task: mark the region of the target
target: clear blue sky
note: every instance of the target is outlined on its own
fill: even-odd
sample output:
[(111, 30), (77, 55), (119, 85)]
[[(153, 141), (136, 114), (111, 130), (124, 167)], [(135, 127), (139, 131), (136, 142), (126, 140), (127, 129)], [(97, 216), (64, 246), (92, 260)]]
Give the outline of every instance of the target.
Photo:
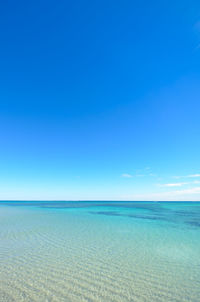
[(0, 194), (0, 199), (48, 199), (155, 200), (200, 200), (200, 2), (195, 0), (141, 1), (13, 1), (1, 2), (0, 13)]

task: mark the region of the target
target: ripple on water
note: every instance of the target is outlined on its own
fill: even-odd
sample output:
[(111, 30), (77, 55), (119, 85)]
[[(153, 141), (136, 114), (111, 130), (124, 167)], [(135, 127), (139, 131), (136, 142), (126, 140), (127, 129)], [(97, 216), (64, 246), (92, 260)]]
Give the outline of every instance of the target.
[[(200, 251), (199, 240), (199, 234), (197, 230), (173, 228), (166, 222), (165, 229), (149, 218), (148, 225), (144, 219), (137, 220), (128, 218), (127, 213), (121, 213), (121, 208), (114, 211), (99, 210), (98, 213), (109, 213), (98, 215), (98, 219), (88, 211), (84, 212), (40, 209), (34, 210), (26, 210), (26, 217), (18, 209), (15, 215), (10, 207), (11, 216), (7, 210), (8, 219), (0, 223), (0, 301), (60, 301), (78, 301), (104, 301), (108, 302), (129, 301), (158, 301), (163, 302), (170, 301), (177, 301), (181, 302), (188, 301), (195, 302), (200, 301), (200, 292), (199, 288), (200, 276), (198, 268), (200, 263), (198, 257)], [(146, 217), (143, 211), (152, 211), (153, 206), (135, 206), (142, 213), (128, 212), (129, 216)], [(161, 212), (160, 206), (153, 212)]]

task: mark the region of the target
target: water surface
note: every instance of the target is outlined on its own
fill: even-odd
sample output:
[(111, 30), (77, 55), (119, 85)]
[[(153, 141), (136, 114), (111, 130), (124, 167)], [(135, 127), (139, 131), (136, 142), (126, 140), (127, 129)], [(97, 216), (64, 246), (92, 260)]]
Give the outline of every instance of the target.
[(182, 302), (187, 301), (196, 302), (200, 301), (200, 203), (186, 202), (182, 203), (162, 202), (51, 202), (22, 202), (18, 201), (6, 202), (0, 201), (0, 301), (60, 301), (82, 301), (103, 301), (107, 302), (130, 301), (178, 301)]

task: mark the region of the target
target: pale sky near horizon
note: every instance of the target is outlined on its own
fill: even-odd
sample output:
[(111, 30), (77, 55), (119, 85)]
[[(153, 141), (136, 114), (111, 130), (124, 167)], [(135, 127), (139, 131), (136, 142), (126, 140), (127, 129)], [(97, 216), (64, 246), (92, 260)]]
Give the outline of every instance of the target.
[(200, 2), (192, 0), (146, 1), (79, 1), (26, 1), (7, 1), (0, 4), (0, 126), (0, 200), (178, 200), (200, 201)]

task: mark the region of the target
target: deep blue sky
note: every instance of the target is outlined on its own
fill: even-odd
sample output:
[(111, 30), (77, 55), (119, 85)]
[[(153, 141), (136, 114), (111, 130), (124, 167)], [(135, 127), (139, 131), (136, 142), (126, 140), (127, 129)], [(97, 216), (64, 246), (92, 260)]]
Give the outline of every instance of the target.
[(104, 1), (5, 1), (1, 3), (0, 12), (0, 181), (0, 199), (95, 199), (144, 200), (200, 200), (200, 2), (192, 0), (154, 1)]

